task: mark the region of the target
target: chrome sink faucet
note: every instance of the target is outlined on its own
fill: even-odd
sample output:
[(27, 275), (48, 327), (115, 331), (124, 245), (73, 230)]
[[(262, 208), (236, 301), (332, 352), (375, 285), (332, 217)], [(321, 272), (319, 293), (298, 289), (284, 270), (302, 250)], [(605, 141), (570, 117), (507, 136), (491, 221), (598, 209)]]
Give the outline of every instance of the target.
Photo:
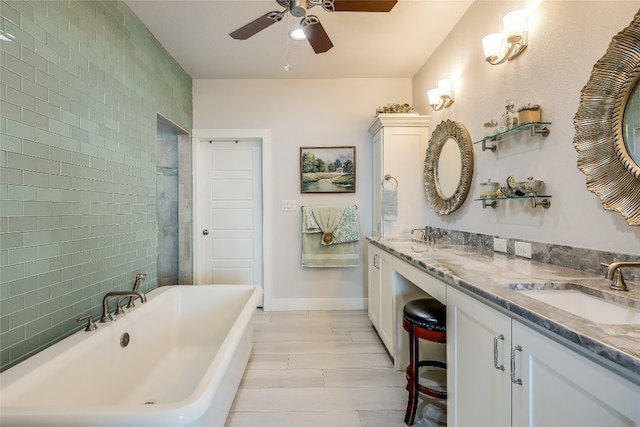
[(113, 319), (109, 311), (108, 302), (110, 298), (115, 297), (125, 296), (129, 296), (133, 298), (139, 298), (144, 304), (147, 300), (145, 295), (138, 291), (111, 291), (106, 294), (103, 299), (103, 312), (99, 323), (107, 323), (112, 321)]
[(410, 231), (412, 236), (415, 231), (420, 231), (422, 232), (422, 236), (420, 240), (422, 243), (428, 246), (432, 246), (435, 247), (435, 237), (430, 234), (427, 226), (426, 226), (422, 228), (414, 228)]
[(640, 268), (640, 261), (634, 262), (614, 262), (610, 264), (601, 263), (601, 265), (607, 267), (607, 272), (605, 276), (607, 279), (611, 280), (610, 288), (615, 290), (622, 291), (628, 291), (628, 287), (624, 280), (621, 268), (625, 268), (629, 267), (634, 268)]

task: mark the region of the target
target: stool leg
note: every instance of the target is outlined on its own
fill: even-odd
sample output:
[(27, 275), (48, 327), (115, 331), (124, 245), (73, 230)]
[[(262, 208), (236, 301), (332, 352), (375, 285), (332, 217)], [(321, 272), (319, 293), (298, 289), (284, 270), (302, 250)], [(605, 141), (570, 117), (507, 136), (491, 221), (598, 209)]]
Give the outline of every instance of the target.
[(415, 328), (412, 324), (410, 333), (409, 352), (408, 383), (408, 389), (409, 395), (407, 408), (404, 421), (409, 426), (413, 424), (416, 416), (419, 393), (419, 351), (418, 346), (419, 340), (415, 333)]

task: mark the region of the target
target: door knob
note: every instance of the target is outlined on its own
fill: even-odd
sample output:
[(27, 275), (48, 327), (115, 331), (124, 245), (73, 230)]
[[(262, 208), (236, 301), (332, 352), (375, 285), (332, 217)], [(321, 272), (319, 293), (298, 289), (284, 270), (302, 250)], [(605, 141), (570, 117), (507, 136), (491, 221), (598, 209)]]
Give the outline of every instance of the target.
[(203, 235), (207, 235), (209, 234), (209, 230), (208, 229), (204, 229), (202, 232)]

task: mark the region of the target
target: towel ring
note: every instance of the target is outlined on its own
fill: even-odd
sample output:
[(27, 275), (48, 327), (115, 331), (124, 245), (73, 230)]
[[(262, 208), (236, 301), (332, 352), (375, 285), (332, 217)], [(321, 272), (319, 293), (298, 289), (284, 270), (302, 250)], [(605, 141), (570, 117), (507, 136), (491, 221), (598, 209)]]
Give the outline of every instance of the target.
[(395, 181), (395, 187), (397, 190), (398, 186), (398, 182), (396, 178), (388, 174), (384, 176), (384, 180), (382, 183), (383, 188), (385, 184), (385, 181), (389, 181), (391, 180)]

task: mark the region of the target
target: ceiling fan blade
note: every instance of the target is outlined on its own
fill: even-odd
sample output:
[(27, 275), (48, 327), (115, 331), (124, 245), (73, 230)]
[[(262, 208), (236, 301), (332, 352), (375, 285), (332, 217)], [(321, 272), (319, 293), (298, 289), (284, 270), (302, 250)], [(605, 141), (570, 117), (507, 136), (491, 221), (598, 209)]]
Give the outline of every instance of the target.
[(281, 20), (284, 14), (284, 12), (271, 11), (244, 26), (234, 31), (229, 34), (232, 38), (241, 40), (245, 40), (249, 38), (259, 32), (265, 29), (271, 25)]
[(301, 28), (316, 54), (322, 53), (327, 51), (333, 47), (333, 44), (330, 39), (319, 20), (315, 15), (308, 15), (301, 23)]
[(336, 11), (371, 12), (389, 12), (394, 7), (398, 0), (333, 0), (333, 10)]

